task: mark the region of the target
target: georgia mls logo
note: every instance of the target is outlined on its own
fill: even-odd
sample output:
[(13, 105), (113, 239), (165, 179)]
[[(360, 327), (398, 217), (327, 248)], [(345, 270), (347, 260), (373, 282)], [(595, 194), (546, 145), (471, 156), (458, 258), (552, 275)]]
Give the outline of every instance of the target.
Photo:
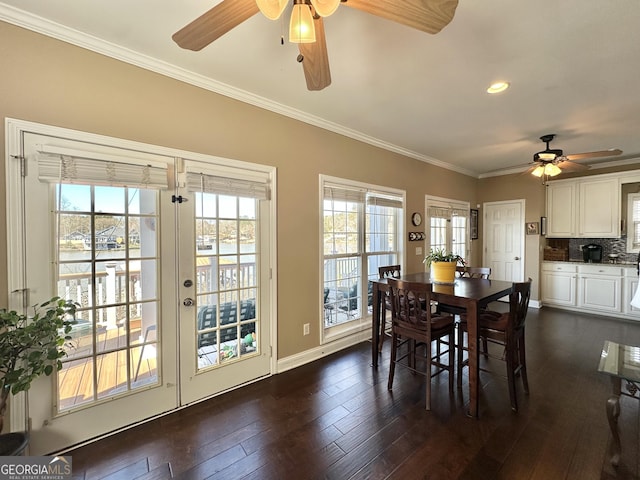
[(71, 474), (71, 464), (67, 458), (63, 456), (55, 456), (49, 463), (49, 474), (56, 475), (56, 474), (61, 475), (66, 475)]
[(59, 456), (42, 456), (38, 457), (0, 457), (0, 480), (64, 480), (71, 479), (72, 471), (71, 457)]

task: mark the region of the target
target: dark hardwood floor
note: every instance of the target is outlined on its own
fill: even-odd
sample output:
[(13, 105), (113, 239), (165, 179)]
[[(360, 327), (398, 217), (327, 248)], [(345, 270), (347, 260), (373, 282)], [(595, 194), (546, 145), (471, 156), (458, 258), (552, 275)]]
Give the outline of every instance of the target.
[[(547, 309), (530, 310), (527, 320), (527, 347), (530, 396), (525, 396), (518, 384), (519, 413), (511, 412), (505, 377), (481, 372), (480, 418), (474, 419), (466, 417), (467, 392), (449, 397), (446, 373), (433, 380), (432, 412), (425, 411), (425, 378), (397, 368), (393, 392), (386, 390), (390, 341), (385, 343), (379, 370), (370, 368), (370, 343), (364, 343), (292, 371), (286, 372), (65, 453), (73, 457), (74, 479), (318, 479), (541, 479), (639, 479), (639, 407), (636, 399), (622, 397), (620, 421), (622, 459), (617, 471), (608, 462), (611, 438), (604, 407), (610, 392), (610, 379), (596, 371), (604, 339), (640, 346), (640, 324)], [(492, 360), (497, 372), (504, 373), (504, 363)]]

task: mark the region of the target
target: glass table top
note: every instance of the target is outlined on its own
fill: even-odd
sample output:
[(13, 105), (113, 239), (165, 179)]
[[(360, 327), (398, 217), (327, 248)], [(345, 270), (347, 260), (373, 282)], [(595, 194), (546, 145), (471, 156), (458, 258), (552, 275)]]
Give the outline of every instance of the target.
[(607, 340), (604, 343), (598, 368), (598, 371), (607, 374), (636, 382), (640, 382), (640, 346), (632, 346), (620, 344)]

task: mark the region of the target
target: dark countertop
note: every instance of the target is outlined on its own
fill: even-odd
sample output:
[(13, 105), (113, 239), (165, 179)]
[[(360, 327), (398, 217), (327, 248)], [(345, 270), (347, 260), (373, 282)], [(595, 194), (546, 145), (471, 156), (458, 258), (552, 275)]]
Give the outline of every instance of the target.
[(636, 262), (618, 262), (614, 263), (608, 262), (593, 263), (588, 263), (581, 260), (569, 260), (560, 261), (552, 260), (543, 260), (543, 262), (548, 263), (568, 263), (573, 264), (596, 265), (609, 266), (624, 267), (636, 267)]

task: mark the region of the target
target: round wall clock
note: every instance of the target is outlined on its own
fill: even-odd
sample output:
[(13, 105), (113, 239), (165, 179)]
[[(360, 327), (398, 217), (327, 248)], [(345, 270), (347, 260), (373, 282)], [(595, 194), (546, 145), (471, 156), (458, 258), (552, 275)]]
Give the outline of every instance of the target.
[(416, 212), (412, 214), (411, 220), (414, 226), (420, 226), (422, 222), (422, 217), (420, 213), (418, 212)]

